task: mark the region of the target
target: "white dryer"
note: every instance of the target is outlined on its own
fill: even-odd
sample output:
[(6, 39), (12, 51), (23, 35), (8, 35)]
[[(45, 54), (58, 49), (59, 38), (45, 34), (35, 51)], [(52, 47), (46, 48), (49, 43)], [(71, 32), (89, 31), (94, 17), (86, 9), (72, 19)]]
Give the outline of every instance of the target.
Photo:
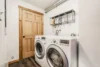
[(46, 51), (48, 46), (50, 46), (46, 43), (47, 41), (47, 40), (46, 36), (36, 36), (35, 39), (35, 61), (42, 67), (49, 67), (47, 62), (46, 59)]
[(77, 44), (77, 39), (73, 38), (59, 37), (53, 37), (49, 39), (48, 42), (49, 45), (46, 51), (46, 55), (47, 53), (46, 58), (49, 65), (49, 67), (77, 67), (77, 46), (78, 42)]

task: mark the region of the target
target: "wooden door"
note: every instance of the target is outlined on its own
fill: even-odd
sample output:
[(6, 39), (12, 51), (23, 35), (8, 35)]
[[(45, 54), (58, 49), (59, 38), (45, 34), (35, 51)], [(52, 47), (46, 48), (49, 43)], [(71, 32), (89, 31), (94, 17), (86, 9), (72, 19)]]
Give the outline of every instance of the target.
[(38, 35), (39, 32), (38, 31), (40, 30), (40, 26), (41, 28), (44, 26), (38, 24), (42, 22), (42, 19), (40, 22), (40, 17), (37, 17), (37, 15), (41, 15), (39, 16), (43, 17), (42, 14), (40, 14), (36, 12), (29, 9), (28, 9), (21, 7), (20, 6), (19, 11), (20, 12), (19, 19), (20, 23), (19, 24), (20, 30), (19, 28), (19, 32), (20, 36), (19, 34), (20, 38), (19, 36), (20, 42), (20, 47), (19, 45), (20, 51), (19, 49), (20, 53), (19, 51), (20, 56), (19, 54), (20, 58), (21, 59), (29, 57), (34, 56), (34, 47), (35, 49), (34, 45), (35, 35)]
[(35, 21), (35, 14), (34, 13), (29, 11), (23, 10), (23, 17), (22, 21), (23, 29), (23, 58), (26, 58), (34, 55), (34, 48), (33, 50), (34, 46), (34, 35), (35, 37), (34, 33), (34, 29), (33, 31), (34, 27), (33, 24)]

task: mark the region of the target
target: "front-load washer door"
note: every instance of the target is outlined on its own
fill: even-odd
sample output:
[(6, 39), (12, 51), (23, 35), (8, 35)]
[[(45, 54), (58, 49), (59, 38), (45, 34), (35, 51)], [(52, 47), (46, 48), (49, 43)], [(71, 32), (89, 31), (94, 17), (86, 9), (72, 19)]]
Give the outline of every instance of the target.
[(41, 59), (44, 57), (45, 53), (45, 49), (42, 42), (40, 41), (36, 41), (35, 46), (35, 53), (38, 58)]
[(47, 50), (47, 58), (46, 56), (47, 60), (47, 61), (50, 66), (51, 67), (69, 67), (68, 61), (67, 57), (61, 48), (53, 44), (49, 46)]

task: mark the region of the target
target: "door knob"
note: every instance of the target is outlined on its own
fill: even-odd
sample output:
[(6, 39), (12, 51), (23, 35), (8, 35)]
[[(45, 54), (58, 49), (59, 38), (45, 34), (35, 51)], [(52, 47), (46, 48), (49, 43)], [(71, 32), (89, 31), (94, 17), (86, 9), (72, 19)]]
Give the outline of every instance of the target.
[(25, 36), (22, 37), (25, 38)]

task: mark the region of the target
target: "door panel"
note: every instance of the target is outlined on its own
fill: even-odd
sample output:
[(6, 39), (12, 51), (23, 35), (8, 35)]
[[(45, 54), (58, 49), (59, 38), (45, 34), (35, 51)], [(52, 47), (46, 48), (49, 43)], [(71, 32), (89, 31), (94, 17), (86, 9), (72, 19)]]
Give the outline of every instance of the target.
[(36, 21), (38, 24), (38, 35), (43, 35), (43, 26), (42, 17), (44, 16), (36, 14)]
[(33, 33), (33, 27), (34, 17), (34, 13), (27, 11), (23, 10), (23, 35), (33, 35), (34, 31)]
[(28, 37), (23, 38), (23, 58), (26, 58), (34, 55), (34, 51), (33, 46), (34, 48), (33, 42), (34, 38), (33, 40), (33, 37), (28, 36), (30, 37), (26, 36)]
[(41, 23), (41, 18), (42, 20), (41, 16), (42, 15), (36, 14), (36, 21), (37, 23)]
[(34, 35), (37, 35), (38, 33), (38, 23), (34, 22), (33, 25), (33, 29)]
[(38, 26), (38, 33), (39, 35), (43, 35), (43, 24), (39, 23)]

